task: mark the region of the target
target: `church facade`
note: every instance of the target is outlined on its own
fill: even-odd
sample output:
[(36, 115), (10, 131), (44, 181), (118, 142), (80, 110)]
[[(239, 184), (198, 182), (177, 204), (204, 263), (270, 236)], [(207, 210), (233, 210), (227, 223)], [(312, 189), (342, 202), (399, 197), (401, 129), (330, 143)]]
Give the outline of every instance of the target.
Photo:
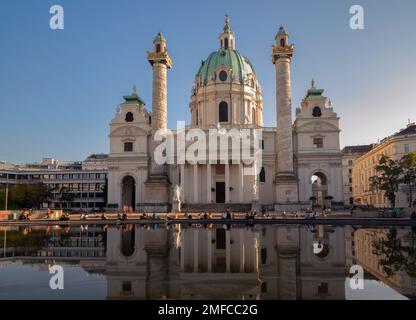
[[(220, 208), (227, 206), (249, 206), (259, 208), (263, 206), (277, 210), (287, 210), (309, 207), (312, 203), (321, 206), (343, 201), (339, 119), (328, 98), (323, 95), (323, 89), (317, 89), (314, 80), (296, 112), (296, 118), (292, 121), (291, 88), (291, 76), (290, 69), (294, 48), (285, 29), (281, 27), (276, 35), (272, 53), (272, 62), (275, 67), (276, 81), (276, 127), (264, 127), (262, 90), (252, 63), (236, 49), (236, 38), (227, 18), (219, 39), (219, 49), (211, 53), (202, 63), (195, 77), (189, 107), (192, 122), (182, 129), (185, 135), (193, 129), (197, 129), (209, 136), (212, 130), (254, 130), (261, 132), (260, 149), (261, 162), (249, 163), (219, 156), (213, 160), (200, 158), (196, 161), (179, 162), (181, 148), (164, 155), (174, 161), (162, 165), (154, 158), (160, 143), (160, 132), (170, 132), (177, 146), (181, 132), (167, 129), (168, 108), (167, 103), (167, 74), (172, 65), (164, 36), (160, 32), (153, 41), (153, 50), (147, 54), (153, 73), (152, 112), (148, 111), (135, 90), (124, 98), (110, 124), (110, 151), (108, 161), (108, 207), (114, 208), (130, 207), (134, 210), (176, 211), (186, 207), (195, 209)], [(207, 144), (205, 153), (223, 154), (223, 150), (213, 149)], [(253, 175), (246, 174), (245, 169), (250, 166), (255, 168)], [(186, 138), (186, 146), (196, 139), (190, 139)], [(232, 153), (231, 147), (226, 153)]]

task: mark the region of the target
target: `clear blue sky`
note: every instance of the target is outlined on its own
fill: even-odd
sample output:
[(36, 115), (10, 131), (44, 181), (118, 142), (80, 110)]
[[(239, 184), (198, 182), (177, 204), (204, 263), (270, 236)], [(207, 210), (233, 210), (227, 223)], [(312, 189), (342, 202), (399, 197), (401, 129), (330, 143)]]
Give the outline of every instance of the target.
[[(151, 49), (154, 35), (161, 30), (165, 35), (175, 67), (169, 71), (168, 90), (168, 126), (174, 128), (177, 120), (189, 120), (188, 104), (195, 74), (201, 62), (212, 51), (218, 49), (218, 35), (224, 23), (224, 13), (230, 14), (231, 27), (236, 34), (236, 48), (252, 61), (263, 89), (265, 126), (275, 126), (275, 95), (274, 70), (271, 60), (271, 46), (279, 26), (283, 23), (290, 36), (291, 42), (295, 44), (295, 53), (292, 65), (292, 96), (293, 109), (298, 106), (313, 77), (317, 82), (317, 86), (325, 89), (341, 119), (341, 145), (372, 143), (405, 126), (408, 118), (416, 122), (416, 104), (413, 95), (416, 85), (416, 0), (386, 1), (332, 1), (278, 1), (213, 0), (207, 1), (140, 1), (56, 0), (52, 1), (14, 0), (1, 0), (0, 7), (0, 159), (20, 163), (40, 160), (42, 156), (53, 156), (62, 160), (82, 160), (91, 152), (108, 152), (108, 125), (122, 96), (131, 92), (132, 85), (136, 84), (140, 95), (151, 110), (151, 69), (146, 59), (146, 51)], [(54, 4), (63, 5), (65, 12), (65, 29), (60, 31), (49, 30), (49, 7)], [(361, 4), (365, 11), (365, 30), (349, 29), (349, 9), (352, 4)]]

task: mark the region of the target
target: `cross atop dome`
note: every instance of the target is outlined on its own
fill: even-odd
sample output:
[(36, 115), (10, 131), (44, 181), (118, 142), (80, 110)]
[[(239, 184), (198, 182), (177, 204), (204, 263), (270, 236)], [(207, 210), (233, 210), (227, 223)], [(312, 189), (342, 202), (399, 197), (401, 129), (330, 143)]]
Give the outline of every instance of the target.
[(229, 18), (228, 14), (225, 14), (225, 25), (223, 29), (224, 31), (229, 30), (230, 30), (229, 23)]
[(219, 38), (220, 40), (220, 48), (223, 49), (230, 49), (234, 50), (235, 48), (235, 37), (234, 33), (231, 29), (229, 23), (229, 18), (228, 14), (225, 14), (225, 24)]

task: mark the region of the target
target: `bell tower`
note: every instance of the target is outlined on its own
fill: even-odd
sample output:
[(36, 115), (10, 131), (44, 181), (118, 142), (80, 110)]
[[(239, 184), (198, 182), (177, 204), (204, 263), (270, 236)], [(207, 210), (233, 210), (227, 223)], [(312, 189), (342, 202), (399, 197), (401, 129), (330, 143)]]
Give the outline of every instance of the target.
[(272, 61), (275, 66), (276, 78), (276, 118), (277, 134), (276, 138), (277, 142), (277, 170), (275, 179), (276, 187), (276, 200), (277, 204), (285, 205), (298, 203), (298, 187), (297, 178), (294, 172), (293, 153), (292, 121), (291, 110), (291, 88), (290, 69), (291, 61), (294, 50), (294, 46), (288, 43), (289, 36), (282, 25), (275, 37), (275, 45), (273, 46)]

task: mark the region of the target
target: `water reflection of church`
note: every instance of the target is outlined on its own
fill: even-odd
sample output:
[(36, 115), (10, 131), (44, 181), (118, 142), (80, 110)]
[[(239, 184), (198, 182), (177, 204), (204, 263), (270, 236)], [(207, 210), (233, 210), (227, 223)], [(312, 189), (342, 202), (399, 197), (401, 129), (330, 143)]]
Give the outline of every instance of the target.
[(253, 228), (237, 227), (227, 230), (222, 226), (194, 228), (173, 226), (168, 230), (161, 228), (150, 230), (136, 226), (127, 230), (118, 230), (112, 227), (108, 228), (106, 272), (108, 284), (108, 299), (124, 298), (147, 299), (297, 299), (345, 299), (345, 278), (348, 270), (346, 265), (344, 229), (320, 226), (315, 229), (296, 226), (277, 226), (269, 227), (257, 226)]
[[(411, 228), (385, 229), (321, 226), (258, 225), (251, 227), (242, 225), (230, 227), (219, 225), (197, 226), (171, 225), (167, 228), (164, 224), (159, 226), (141, 225), (111, 226), (103, 229), (98, 226), (81, 227), (73, 226), (69, 229), (52, 228), (48, 230), (33, 228), (7, 231), (7, 245), (3, 251), (4, 258), (0, 258), (0, 265), (4, 262), (18, 260), (43, 266), (56, 263), (77, 264), (87, 272), (105, 275), (107, 282), (107, 299), (342, 299), (346, 298), (346, 278), (350, 277), (349, 268), (354, 264), (360, 264), (365, 270), (365, 279), (378, 279), (406, 297), (416, 298), (415, 260), (406, 259), (404, 264), (390, 276), (386, 275), (385, 268), (392, 266), (383, 264), (379, 255), (374, 252), (374, 241), (381, 241), (383, 252), (394, 254), (389, 258), (397, 258), (399, 251), (405, 254), (414, 252), (416, 247), (416, 230)], [(395, 267), (397, 259), (392, 259)]]

